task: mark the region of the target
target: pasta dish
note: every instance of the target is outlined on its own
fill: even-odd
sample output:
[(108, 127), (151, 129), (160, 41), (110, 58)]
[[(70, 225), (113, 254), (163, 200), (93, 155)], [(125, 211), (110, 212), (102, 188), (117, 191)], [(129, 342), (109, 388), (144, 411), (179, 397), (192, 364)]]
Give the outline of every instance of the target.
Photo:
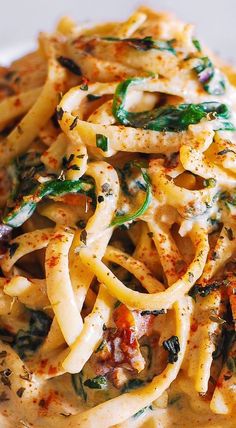
[(1, 213), (0, 238), (0, 427), (92, 428), (127, 427), (159, 428), (184, 427), (236, 427), (236, 221), (236, 76), (233, 69), (225, 65), (195, 37), (193, 26), (179, 21), (171, 15), (140, 7), (124, 22), (92, 26), (78, 25), (67, 17), (62, 18), (53, 34), (40, 33), (37, 50), (0, 69), (0, 193)]

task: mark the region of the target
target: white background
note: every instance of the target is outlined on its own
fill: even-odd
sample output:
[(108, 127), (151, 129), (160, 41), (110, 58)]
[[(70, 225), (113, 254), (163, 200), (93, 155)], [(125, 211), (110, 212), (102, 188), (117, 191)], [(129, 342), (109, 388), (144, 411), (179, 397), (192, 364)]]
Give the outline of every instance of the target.
[(92, 21), (97, 22), (105, 20), (114, 20), (125, 19), (131, 12), (137, 6), (144, 3), (158, 10), (167, 10), (175, 13), (182, 19), (196, 24), (198, 37), (204, 39), (213, 50), (219, 53), (226, 59), (232, 61), (236, 64), (236, 52), (235, 48), (236, 34), (236, 0), (139, 0), (141, 1), (133, 0), (0, 0), (0, 63), (6, 63), (13, 57), (18, 55), (23, 51), (32, 48), (32, 44), (40, 30), (52, 30), (60, 16), (69, 15), (77, 21)]

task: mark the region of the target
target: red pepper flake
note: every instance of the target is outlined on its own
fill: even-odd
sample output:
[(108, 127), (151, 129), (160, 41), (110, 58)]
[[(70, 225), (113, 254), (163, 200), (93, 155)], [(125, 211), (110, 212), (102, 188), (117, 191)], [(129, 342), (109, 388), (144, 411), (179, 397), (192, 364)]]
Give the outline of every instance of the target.
[(21, 100), (18, 98), (17, 98), (14, 103), (15, 108), (16, 107), (20, 107), (21, 105)]
[(52, 375), (56, 374), (58, 370), (57, 371), (57, 367), (53, 367), (51, 364), (48, 370), (48, 374)]
[(53, 268), (54, 267), (58, 264), (59, 260), (59, 256), (51, 256), (49, 260), (47, 262), (49, 268)]

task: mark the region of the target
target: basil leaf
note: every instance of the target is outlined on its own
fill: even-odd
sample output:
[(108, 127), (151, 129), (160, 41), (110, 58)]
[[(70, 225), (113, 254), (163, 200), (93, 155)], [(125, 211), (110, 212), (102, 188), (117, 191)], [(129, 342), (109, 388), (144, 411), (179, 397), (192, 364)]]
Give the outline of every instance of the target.
[(147, 51), (153, 49), (171, 52), (172, 54), (176, 54), (176, 52), (172, 45), (174, 40), (165, 41), (159, 40), (154, 40), (151, 36), (147, 36), (143, 38), (125, 38), (123, 39), (115, 37), (102, 37), (103, 40), (114, 42), (123, 42), (136, 49), (142, 51)]
[(128, 90), (131, 87), (141, 84), (149, 80), (146, 78), (134, 78), (130, 78), (122, 82), (117, 86), (113, 101), (112, 112), (117, 121), (123, 125), (152, 130), (157, 131), (163, 131), (176, 132), (188, 129), (189, 125), (198, 123), (210, 113), (212, 114), (212, 119), (220, 119), (216, 130), (235, 130), (234, 125), (225, 119), (230, 119), (230, 113), (228, 107), (224, 104), (216, 102), (206, 102), (199, 104), (181, 104), (177, 106), (172, 106), (172, 105), (156, 108), (150, 111), (138, 112), (130, 112), (125, 109), (125, 103)]
[(108, 150), (108, 138), (105, 136), (101, 134), (96, 134), (96, 146), (105, 152)]
[(208, 57), (203, 57), (198, 59), (199, 62), (197, 66), (195, 66), (193, 70), (195, 71), (201, 84), (202, 84), (205, 91), (212, 95), (221, 95), (225, 93), (226, 87), (226, 83), (225, 79), (223, 75), (220, 71), (216, 70), (212, 62), (211, 61)]

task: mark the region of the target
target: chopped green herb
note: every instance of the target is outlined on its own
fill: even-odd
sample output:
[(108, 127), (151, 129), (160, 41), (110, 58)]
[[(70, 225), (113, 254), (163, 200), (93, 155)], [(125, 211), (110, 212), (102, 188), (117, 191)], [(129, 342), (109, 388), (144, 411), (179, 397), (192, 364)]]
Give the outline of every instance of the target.
[(83, 384), (89, 388), (94, 389), (106, 389), (107, 387), (107, 380), (105, 376), (97, 376), (91, 379), (87, 379)]
[(211, 321), (220, 325), (224, 324), (226, 321), (222, 318), (214, 314), (211, 314), (209, 317), (209, 318)]
[(84, 231), (83, 229), (80, 235), (80, 241), (86, 245), (87, 239), (87, 232), (85, 228)]
[(70, 163), (74, 158), (74, 154), (70, 154), (69, 158), (68, 159), (65, 155), (62, 159), (62, 165), (64, 169), (66, 169)]
[(84, 229), (86, 225), (86, 222), (83, 220), (79, 220), (77, 224), (80, 229)]
[(5, 369), (1, 371), (0, 372), (0, 380), (4, 386), (7, 386), (10, 390), (11, 388), (11, 382), (9, 378), (11, 376), (12, 372), (12, 370), (8, 368), (6, 369)]
[(74, 164), (70, 166), (69, 165), (68, 170), (74, 170), (79, 171), (80, 169), (80, 167), (78, 165)]
[(232, 229), (230, 228), (225, 227), (226, 233), (227, 231), (227, 236), (230, 241), (234, 240), (234, 237)]
[(136, 413), (132, 416), (132, 417), (136, 419), (137, 418), (148, 411), (148, 410), (152, 410), (152, 406), (147, 406), (141, 409)]
[(63, 117), (64, 111), (62, 108), (63, 107), (59, 107), (58, 109), (57, 107), (56, 116), (58, 121), (61, 121)]
[(205, 179), (203, 183), (204, 187), (212, 188), (216, 186), (216, 180), (213, 178), (208, 178), (210, 179)]
[(99, 195), (97, 199), (98, 201), (98, 203), (100, 203), (104, 201), (104, 197), (101, 195)]
[(20, 388), (16, 391), (16, 393), (20, 399), (22, 397), (26, 388), (22, 387)]
[(102, 151), (106, 152), (108, 149), (108, 138), (105, 136), (101, 134), (96, 134), (96, 146), (102, 150)]
[(188, 272), (188, 279), (190, 283), (193, 279), (194, 277), (194, 275), (192, 272)]
[(80, 87), (81, 90), (86, 91), (88, 90), (88, 84), (87, 83), (83, 83)]
[(114, 305), (114, 309), (118, 308), (122, 303), (118, 300), (117, 300)]
[(102, 340), (101, 342), (95, 351), (95, 353), (97, 353), (103, 350), (105, 347), (107, 343), (106, 340)]
[(150, 315), (159, 316), (157, 315), (165, 314), (166, 312), (166, 310), (165, 309), (161, 309), (159, 310), (152, 310), (154, 311), (146, 310), (141, 312), (141, 316)]
[(236, 154), (236, 152), (234, 150), (230, 149), (225, 149), (217, 153), (217, 155), (224, 155), (231, 152), (231, 153)]
[(111, 195), (112, 195), (112, 189), (109, 183), (104, 183), (101, 187), (102, 192), (104, 193), (106, 197), (107, 197)]
[(78, 116), (76, 116), (70, 126), (69, 129), (72, 130), (76, 127), (78, 120)]

